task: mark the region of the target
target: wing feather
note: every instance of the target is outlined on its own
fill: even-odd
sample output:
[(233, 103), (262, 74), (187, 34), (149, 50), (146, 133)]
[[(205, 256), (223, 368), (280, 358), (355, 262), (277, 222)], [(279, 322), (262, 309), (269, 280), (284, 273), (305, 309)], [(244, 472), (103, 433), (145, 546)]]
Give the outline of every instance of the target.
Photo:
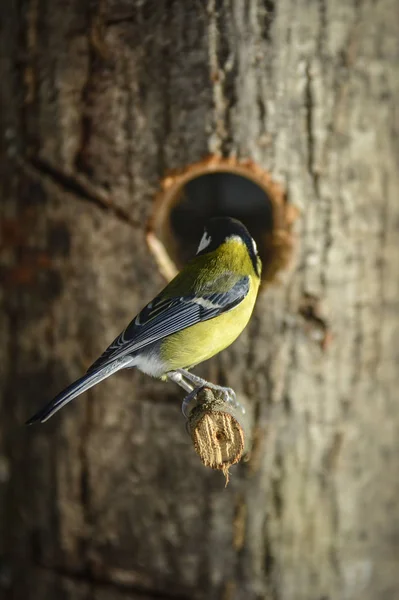
[(89, 368), (88, 373), (128, 354), (132, 354), (168, 336), (201, 322), (214, 318), (220, 314), (229, 311), (240, 303), (248, 293), (250, 284), (249, 277), (245, 276), (239, 279), (231, 288), (224, 292), (210, 293), (205, 293), (201, 295), (192, 294), (185, 297), (179, 297), (169, 298), (157, 297), (144, 308), (128, 326), (112, 343), (97, 361)]

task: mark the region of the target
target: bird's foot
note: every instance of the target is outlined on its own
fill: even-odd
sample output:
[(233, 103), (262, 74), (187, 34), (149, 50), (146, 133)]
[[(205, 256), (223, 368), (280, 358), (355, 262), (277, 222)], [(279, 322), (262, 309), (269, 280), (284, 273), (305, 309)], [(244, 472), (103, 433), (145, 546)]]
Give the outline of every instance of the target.
[(233, 389), (229, 387), (225, 387), (214, 384), (184, 369), (167, 372), (167, 378), (177, 384), (189, 393), (184, 399), (182, 405), (182, 412), (187, 420), (195, 405), (196, 407), (198, 392), (205, 387), (221, 394), (223, 400), (226, 404), (230, 404), (233, 408), (238, 409), (244, 414), (246, 409), (237, 401), (236, 395)]
[[(237, 400), (235, 392), (232, 388), (220, 386), (207, 381), (183, 369), (180, 369), (172, 373), (174, 373), (182, 378), (178, 382), (176, 378), (171, 380), (173, 380), (181, 386), (181, 381), (185, 381), (185, 389), (190, 392), (183, 401), (182, 407), (182, 411), (186, 419), (196, 404), (196, 398), (200, 389), (205, 387), (220, 393), (224, 402), (231, 405), (233, 408), (240, 409), (244, 415), (245, 409)], [(192, 388), (189, 391), (188, 387)]]

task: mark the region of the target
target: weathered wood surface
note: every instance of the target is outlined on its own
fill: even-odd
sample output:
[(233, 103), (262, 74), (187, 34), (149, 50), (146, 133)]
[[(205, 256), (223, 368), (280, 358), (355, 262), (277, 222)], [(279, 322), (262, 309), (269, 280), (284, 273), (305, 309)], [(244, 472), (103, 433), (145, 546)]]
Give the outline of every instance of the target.
[[(0, 9), (1, 44), (1, 275), (2, 279), (0, 441), (0, 598), (21, 600), (149, 598), (315, 600), (391, 600), (399, 595), (399, 418), (397, 392), (399, 387), (398, 168), (398, 1), (227, 1), (107, 0), (1, 0)], [(203, 468), (192, 448), (180, 414), (180, 392), (174, 386), (153, 381), (137, 372), (124, 373), (107, 380), (42, 427), (23, 429), (22, 424), (35, 408), (83, 371), (144, 303), (163, 285), (146, 247), (144, 235), (158, 181), (165, 171), (198, 160), (211, 151), (255, 159), (287, 188), (289, 200), (301, 209), (295, 267), (282, 285), (271, 288), (260, 298), (250, 328), (233, 347), (198, 370), (215, 380), (220, 376), (253, 404), (257, 425), (252, 460), (233, 469), (227, 490), (220, 474)]]

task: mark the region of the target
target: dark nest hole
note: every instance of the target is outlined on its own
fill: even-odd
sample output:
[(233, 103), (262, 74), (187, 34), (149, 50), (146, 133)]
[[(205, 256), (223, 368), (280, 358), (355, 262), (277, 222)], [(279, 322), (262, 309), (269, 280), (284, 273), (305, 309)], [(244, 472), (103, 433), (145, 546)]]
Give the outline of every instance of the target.
[(271, 202), (265, 191), (252, 181), (242, 176), (226, 172), (204, 174), (189, 181), (182, 189), (179, 200), (172, 208), (169, 215), (170, 228), (175, 240), (175, 258), (178, 262), (179, 267), (195, 255), (205, 225), (211, 217), (220, 216), (229, 216), (239, 219), (247, 228), (257, 243), (262, 261), (267, 259), (263, 242), (265, 234), (270, 235), (273, 229), (273, 212)]
[(209, 219), (215, 216), (230, 216), (238, 219), (245, 224), (256, 242), (263, 265), (262, 280), (266, 282), (272, 282), (278, 271), (287, 265), (292, 252), (292, 236), (290, 232), (292, 222), (292, 218), (281, 187), (273, 182), (268, 174), (257, 167), (239, 164), (232, 165), (230, 161), (226, 170), (220, 165), (217, 170), (212, 162), (212, 173), (208, 162), (193, 165), (178, 175), (165, 178), (163, 192), (158, 196), (152, 220), (149, 226), (147, 239), (163, 274), (168, 279), (195, 255), (205, 225)]

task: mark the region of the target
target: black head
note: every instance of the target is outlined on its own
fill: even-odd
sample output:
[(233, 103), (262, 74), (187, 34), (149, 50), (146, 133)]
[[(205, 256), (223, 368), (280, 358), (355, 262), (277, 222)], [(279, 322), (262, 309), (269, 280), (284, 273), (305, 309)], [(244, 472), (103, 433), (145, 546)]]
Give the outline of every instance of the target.
[(255, 271), (259, 276), (258, 259), (258, 254), (257, 247), (255, 242), (246, 228), (239, 220), (228, 217), (214, 217), (204, 226), (204, 232), (199, 244), (197, 251), (197, 256), (206, 254), (215, 250), (224, 242), (230, 238), (239, 237), (245, 243)]

